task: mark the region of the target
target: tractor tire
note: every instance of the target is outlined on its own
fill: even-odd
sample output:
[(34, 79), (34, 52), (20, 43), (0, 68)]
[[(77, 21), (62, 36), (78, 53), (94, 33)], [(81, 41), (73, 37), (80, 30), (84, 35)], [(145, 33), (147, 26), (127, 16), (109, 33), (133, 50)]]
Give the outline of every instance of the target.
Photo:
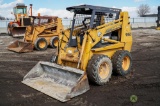
[(115, 53), (112, 57), (113, 71), (115, 74), (120, 74), (118, 75), (124, 76), (131, 72), (132, 60), (132, 58), (130, 52), (129, 52), (125, 50), (120, 50), (116, 52)]
[(89, 81), (90, 81), (98, 85), (103, 85), (107, 83), (111, 77), (112, 71), (112, 63), (111, 61), (107, 56), (103, 55), (93, 55), (91, 59), (89, 61), (87, 68), (87, 74)]
[(35, 41), (34, 45), (36, 49), (36, 50), (41, 51), (42, 51), (46, 50), (48, 45), (46, 39), (44, 38), (39, 38)]
[(50, 46), (53, 48), (57, 48), (58, 44), (58, 40), (59, 40), (58, 36), (55, 36), (51, 38), (50, 41)]
[(11, 23), (8, 23), (7, 30), (9, 36), (12, 36), (11, 27), (13, 27), (9, 24)]
[[(15, 28), (13, 27), (18, 27), (20, 26), (16, 23), (11, 24), (13, 25), (9, 24), (8, 23), (8, 28), (7, 27), (8, 33), (8, 35), (13, 37), (12, 29)], [(10, 27), (11, 29), (9, 30)]]

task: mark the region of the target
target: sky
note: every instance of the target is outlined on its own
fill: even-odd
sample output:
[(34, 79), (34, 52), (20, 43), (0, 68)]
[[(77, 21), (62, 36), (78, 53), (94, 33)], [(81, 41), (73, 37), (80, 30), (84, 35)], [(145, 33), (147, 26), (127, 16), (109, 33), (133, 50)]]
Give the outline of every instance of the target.
[(160, 0), (0, 0), (0, 15), (6, 17), (11, 18), (15, 17), (10, 13), (13, 11), (13, 7), (17, 4), (15, 3), (25, 3), (29, 8), (29, 4), (33, 4), (33, 14), (36, 15), (39, 13), (41, 13), (41, 15), (48, 15), (57, 16), (62, 18), (67, 17), (69, 18), (72, 17), (72, 13), (66, 10), (66, 7), (74, 6), (77, 5), (86, 4), (100, 6), (108, 7), (119, 8), (123, 10), (121, 11), (128, 11), (131, 18), (136, 17), (137, 17), (137, 15), (136, 11), (138, 6), (142, 4), (147, 4), (149, 5), (151, 9), (150, 13), (154, 13), (157, 14), (157, 7), (160, 6)]

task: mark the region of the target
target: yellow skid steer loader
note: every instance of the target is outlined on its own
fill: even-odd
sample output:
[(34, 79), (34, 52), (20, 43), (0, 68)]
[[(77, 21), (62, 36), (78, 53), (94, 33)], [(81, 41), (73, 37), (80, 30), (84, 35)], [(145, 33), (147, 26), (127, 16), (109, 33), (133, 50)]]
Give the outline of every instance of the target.
[(59, 37), (59, 41), (56, 55), (51, 58), (51, 62), (43, 62), (41, 61), (34, 67), (31, 70), (24, 78), (22, 82), (23, 83), (33, 88), (46, 94), (63, 102), (70, 100), (71, 98), (86, 92), (89, 88), (88, 80), (98, 85), (103, 85), (107, 83), (111, 77), (112, 71), (123, 76), (127, 75), (131, 70), (132, 62), (132, 58), (130, 52), (132, 44), (132, 37), (130, 24), (129, 19), (128, 12), (121, 12), (121, 9), (103, 7), (88, 5), (81, 5), (79, 6), (68, 7), (67, 10), (74, 12), (73, 20), (72, 23), (72, 27), (63, 31), (62, 32)]
[(22, 52), (32, 52), (34, 48), (37, 50), (41, 51), (42, 50), (46, 50), (49, 44), (52, 48), (56, 48), (58, 45), (58, 37), (60, 33), (63, 29), (62, 21), (61, 19), (57, 17), (45, 16), (32, 16), (33, 21), (33, 25), (27, 27), (26, 30), (25, 34), (24, 39), (23, 41), (16, 41), (8, 46), (8, 48), (9, 50), (21, 53)]

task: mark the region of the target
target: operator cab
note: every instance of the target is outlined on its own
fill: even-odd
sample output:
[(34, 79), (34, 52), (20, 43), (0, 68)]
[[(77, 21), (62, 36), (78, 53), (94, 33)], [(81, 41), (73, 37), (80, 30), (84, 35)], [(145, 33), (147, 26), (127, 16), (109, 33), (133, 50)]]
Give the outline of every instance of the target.
[[(20, 21), (19, 25), (20, 25), (22, 16), (24, 19), (24, 17), (28, 17), (27, 14), (27, 6), (24, 5), (26, 4), (21, 3), (17, 3), (15, 7), (13, 9), (14, 14), (13, 12), (14, 16), (15, 14), (15, 21), (16, 19), (19, 23)], [(30, 20), (29, 19), (29, 21), (30, 21)]]
[[(121, 9), (112, 8), (104, 7), (95, 6), (89, 5), (82, 5), (78, 6), (74, 6), (66, 8), (69, 11), (74, 12), (74, 14), (72, 24), (70, 31), (70, 36), (68, 45), (72, 47), (78, 46), (77, 45), (77, 41), (75, 36), (80, 36), (80, 44), (82, 44), (83, 39), (83, 35), (84, 35), (86, 30), (96, 28), (98, 26), (102, 25), (111, 21), (119, 19), (119, 14), (120, 16)], [(76, 30), (79, 30), (76, 32), (80, 32), (79, 33), (75, 33), (79, 35), (75, 35), (73, 32)], [(111, 35), (112, 33), (105, 35), (111, 37)], [(116, 32), (115, 32), (116, 34), (118, 33)]]
[(24, 6), (26, 5), (22, 3), (18, 3), (15, 5), (17, 6), (13, 8), (14, 14), (27, 14), (27, 6)]

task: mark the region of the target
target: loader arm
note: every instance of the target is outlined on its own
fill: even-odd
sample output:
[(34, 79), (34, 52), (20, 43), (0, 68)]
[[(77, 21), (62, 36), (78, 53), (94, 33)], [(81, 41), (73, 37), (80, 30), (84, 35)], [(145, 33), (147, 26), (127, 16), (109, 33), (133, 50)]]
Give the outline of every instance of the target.
[[(92, 42), (92, 47), (97, 44), (101, 39), (102, 41), (102, 38), (104, 35), (119, 29), (122, 28), (122, 23), (123, 19), (122, 18), (117, 20), (116, 20), (112, 22), (110, 22), (106, 24), (96, 27), (96, 28), (93, 30), (89, 30), (88, 32), (91, 32), (87, 34), (90, 34), (94, 40), (93, 44)], [(96, 36), (95, 34), (91, 33), (93, 32), (94, 32), (95, 29), (95, 32), (96, 30), (97, 34)], [(98, 35), (99, 36), (97, 37), (97, 36)], [(99, 34), (101, 35), (99, 35), (98, 34)]]

